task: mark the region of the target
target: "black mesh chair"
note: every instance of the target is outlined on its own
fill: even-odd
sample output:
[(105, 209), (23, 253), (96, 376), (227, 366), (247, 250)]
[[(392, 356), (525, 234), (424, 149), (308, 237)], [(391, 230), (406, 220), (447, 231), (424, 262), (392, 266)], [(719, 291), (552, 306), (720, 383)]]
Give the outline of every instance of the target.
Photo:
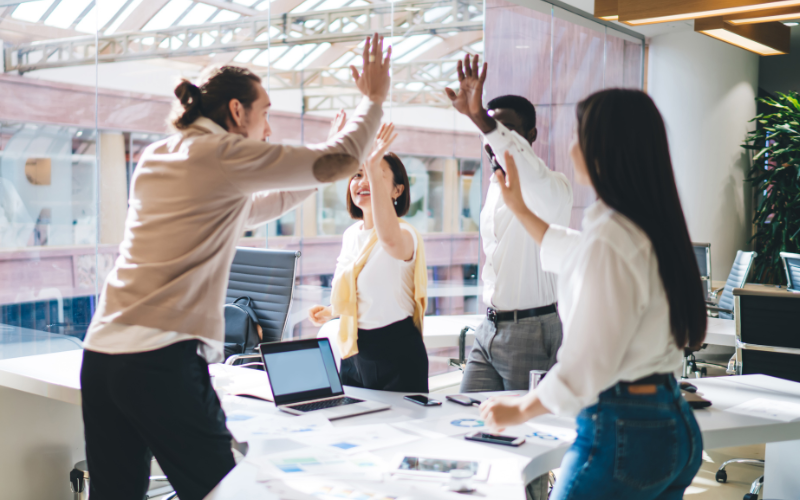
[(781, 252), (780, 255), (782, 261), (787, 275), (787, 290), (795, 292), (800, 292), (800, 254)]
[[(743, 287), (745, 284), (755, 257), (757, 252), (748, 252), (738, 251), (725, 285), (722, 289), (714, 290), (710, 296), (711, 300), (707, 301), (707, 310), (711, 316), (717, 315), (722, 319), (734, 319), (734, 308), (733, 289)], [(720, 291), (719, 302), (714, 302)]]
[[(749, 374), (762, 374), (793, 381), (800, 382), (800, 337), (797, 333), (797, 326), (800, 322), (800, 294), (774, 290), (753, 290), (738, 288), (733, 290), (736, 325), (736, 361), (735, 370), (738, 375)], [(754, 459), (733, 459), (724, 463), (716, 473), (717, 482), (726, 482), (727, 478), (726, 466), (732, 463), (746, 463), (763, 466), (765, 461)], [(763, 483), (763, 475), (752, 484), (750, 493), (744, 496), (744, 500), (756, 500)]]
[[(252, 299), (251, 305), (263, 332), (262, 342), (276, 342), (282, 340), (292, 302), (298, 260), (301, 254), (299, 251), (292, 251), (238, 247), (231, 268), (226, 296), (226, 303), (231, 303), (239, 297), (247, 296)], [(246, 362), (260, 359), (260, 354), (246, 353), (245, 354), (230, 356), (224, 363), (232, 365), (260, 365), (260, 362)]]
[(711, 296), (711, 266), (710, 243), (693, 243), (692, 244), (695, 256), (697, 261), (706, 300)]

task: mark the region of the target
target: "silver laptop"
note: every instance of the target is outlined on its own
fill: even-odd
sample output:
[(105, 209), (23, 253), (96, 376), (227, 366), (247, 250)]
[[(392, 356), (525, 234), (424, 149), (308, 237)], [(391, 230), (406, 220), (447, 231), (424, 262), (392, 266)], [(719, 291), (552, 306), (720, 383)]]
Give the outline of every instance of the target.
[(331, 420), (380, 411), (389, 409), (391, 405), (348, 397), (344, 393), (341, 381), (328, 338), (302, 340), (259, 344), (259, 348), (270, 383), (275, 404), (282, 411), (296, 415), (313, 414), (320, 414)]

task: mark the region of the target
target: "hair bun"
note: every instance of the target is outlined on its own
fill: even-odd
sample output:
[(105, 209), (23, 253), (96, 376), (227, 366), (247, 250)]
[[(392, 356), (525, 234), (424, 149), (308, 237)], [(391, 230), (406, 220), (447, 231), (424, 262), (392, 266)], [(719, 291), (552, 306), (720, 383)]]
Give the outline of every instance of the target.
[(188, 108), (199, 103), (201, 95), (200, 88), (186, 79), (182, 79), (174, 91), (175, 96), (177, 97), (184, 108)]

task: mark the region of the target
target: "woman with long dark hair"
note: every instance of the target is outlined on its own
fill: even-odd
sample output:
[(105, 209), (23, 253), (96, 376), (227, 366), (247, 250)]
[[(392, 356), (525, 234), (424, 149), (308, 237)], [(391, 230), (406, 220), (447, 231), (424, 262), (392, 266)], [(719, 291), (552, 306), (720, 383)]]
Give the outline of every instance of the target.
[(427, 271), (422, 238), (410, 224), (399, 219), (409, 211), (411, 197), (408, 175), (400, 158), (387, 150), (396, 137), (392, 123), (381, 127), (373, 152), (358, 172), (350, 179), (347, 195), (347, 207), (351, 217), (357, 221), (344, 232), (341, 252), (334, 276), (330, 306), (316, 305), (309, 310), (309, 319), (318, 326), (335, 317), (340, 318), (337, 342), (342, 359), (342, 382), (347, 385), (372, 389), (403, 392), (428, 392), (428, 359), (421, 333), (424, 314), (427, 304)]
[(673, 174), (665, 126), (653, 101), (644, 92), (615, 89), (598, 92), (577, 105), (577, 136), (569, 148), (577, 182), (594, 187), (599, 200), (586, 211), (581, 232), (545, 223), (526, 207), (519, 188), (513, 156), (507, 155), (507, 174), (497, 173), (505, 201), (541, 247), (543, 268), (559, 275), (559, 308), (564, 324), (564, 339), (557, 362), (535, 390), (520, 398), (494, 398), (482, 404), (481, 412), (488, 425), (500, 429), (546, 413), (577, 417), (577, 439), (565, 456), (551, 499), (605, 498), (647, 500), (681, 498), (701, 465), (702, 440), (698, 426), (672, 374), (681, 364), (684, 347), (700, 347), (705, 336), (706, 316), (700, 279)]

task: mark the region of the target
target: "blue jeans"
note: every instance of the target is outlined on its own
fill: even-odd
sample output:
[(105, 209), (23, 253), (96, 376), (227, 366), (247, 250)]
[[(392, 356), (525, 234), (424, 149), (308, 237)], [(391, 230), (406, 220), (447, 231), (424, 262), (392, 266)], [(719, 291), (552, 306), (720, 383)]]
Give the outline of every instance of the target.
[(619, 384), (603, 392), (596, 405), (584, 409), (577, 418), (577, 439), (567, 452), (562, 461), (560, 474), (551, 495), (551, 500), (592, 499), (637, 500), (677, 500), (683, 498), (684, 490), (689, 486), (700, 467), (702, 459), (702, 436), (691, 409), (681, 396), (677, 381), (670, 375), (668, 384), (656, 385), (656, 390), (648, 391), (647, 386), (631, 386)]

